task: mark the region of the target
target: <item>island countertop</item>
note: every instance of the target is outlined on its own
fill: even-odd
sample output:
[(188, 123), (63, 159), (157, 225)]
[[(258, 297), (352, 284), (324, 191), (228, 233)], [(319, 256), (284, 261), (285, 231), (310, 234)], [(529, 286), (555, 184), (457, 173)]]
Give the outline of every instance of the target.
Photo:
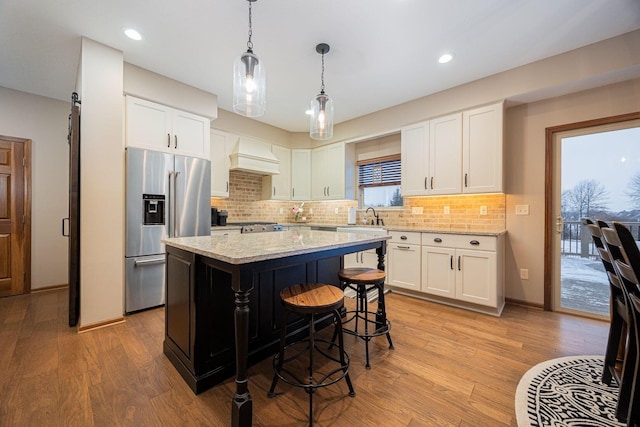
[(167, 245), (232, 264), (242, 264), (334, 249), (367, 243), (389, 240), (392, 236), (356, 233), (324, 231), (304, 229), (287, 230), (289, 231), (240, 234), (233, 234), (218, 236), (205, 236), (166, 238), (161, 241)]

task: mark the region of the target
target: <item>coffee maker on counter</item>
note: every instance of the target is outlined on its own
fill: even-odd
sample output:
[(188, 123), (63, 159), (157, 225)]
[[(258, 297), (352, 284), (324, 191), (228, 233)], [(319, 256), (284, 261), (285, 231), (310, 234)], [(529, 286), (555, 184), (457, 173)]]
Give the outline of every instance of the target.
[(229, 213), (225, 210), (220, 210), (220, 211), (215, 207), (211, 207), (211, 226), (226, 226), (228, 214)]

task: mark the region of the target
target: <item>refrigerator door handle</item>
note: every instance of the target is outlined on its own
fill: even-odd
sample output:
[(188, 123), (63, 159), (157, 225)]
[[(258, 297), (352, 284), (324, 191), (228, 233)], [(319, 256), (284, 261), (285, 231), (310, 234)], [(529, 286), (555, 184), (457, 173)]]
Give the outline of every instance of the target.
[(167, 231), (168, 237), (174, 237), (174, 206), (173, 195), (174, 177), (175, 171), (169, 171), (168, 180), (168, 194), (169, 198), (168, 209), (168, 229)]
[(178, 212), (177, 199), (177, 195), (178, 177), (180, 173), (179, 171), (174, 171), (174, 179), (173, 194), (171, 200), (173, 207), (173, 214), (174, 228), (173, 226), (174, 236), (172, 237), (179, 237), (180, 235), (179, 225), (179, 221), (177, 213)]
[(160, 257), (151, 259), (141, 260), (134, 260), (134, 267), (143, 266), (154, 264), (161, 264), (165, 263), (165, 258), (166, 257), (162, 256)]

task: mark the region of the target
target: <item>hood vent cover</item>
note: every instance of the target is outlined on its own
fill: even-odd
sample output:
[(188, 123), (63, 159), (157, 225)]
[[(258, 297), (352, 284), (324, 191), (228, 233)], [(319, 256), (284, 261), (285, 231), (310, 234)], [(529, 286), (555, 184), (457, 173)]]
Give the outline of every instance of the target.
[(236, 146), (230, 155), (230, 171), (240, 171), (260, 175), (278, 175), (280, 162), (271, 151), (270, 145), (261, 141), (256, 140), (244, 137), (240, 137)]

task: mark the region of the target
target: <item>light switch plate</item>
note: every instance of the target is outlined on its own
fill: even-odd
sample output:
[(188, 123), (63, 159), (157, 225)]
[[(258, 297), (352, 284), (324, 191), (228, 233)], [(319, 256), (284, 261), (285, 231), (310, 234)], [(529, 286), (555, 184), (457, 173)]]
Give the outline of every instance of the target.
[(339, 208), (336, 207), (334, 210), (334, 214), (337, 214), (335, 215), (339, 214)]
[(423, 207), (412, 207), (411, 212), (414, 215), (419, 215), (423, 214)]
[(283, 210), (282, 206), (279, 210), (279, 213), (282, 214), (283, 214)]
[(480, 215), (487, 215), (487, 206), (480, 206)]
[(444, 215), (449, 215), (450, 213), (450, 206), (446, 205), (448, 206), (444, 206)]
[(518, 215), (529, 215), (529, 205), (516, 205), (515, 208), (515, 214)]
[(520, 268), (520, 278), (524, 280), (530, 279), (529, 278), (529, 273), (528, 269), (526, 269), (522, 268), (521, 270)]

